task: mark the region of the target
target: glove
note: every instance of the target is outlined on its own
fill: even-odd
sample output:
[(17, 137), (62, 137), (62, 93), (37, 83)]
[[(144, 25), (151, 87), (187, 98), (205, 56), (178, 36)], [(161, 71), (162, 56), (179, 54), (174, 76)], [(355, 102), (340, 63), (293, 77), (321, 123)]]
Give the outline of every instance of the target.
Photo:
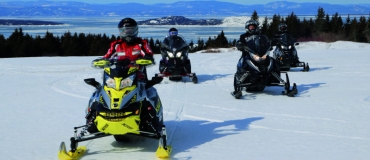
[(238, 42), (236, 45), (236, 48), (240, 51), (244, 51), (244, 49), (245, 45), (239, 41)]
[(145, 55), (143, 58), (143, 59), (152, 61), (152, 64), (155, 65), (155, 61), (153, 56), (151, 55)]
[(243, 43), (239, 42), (236, 47), (238, 47), (236, 48), (240, 51), (244, 51), (251, 52), (251, 49)]
[(160, 83), (163, 79), (163, 77), (152, 77), (151, 81), (155, 82), (155, 84), (156, 84)]
[(154, 59), (152, 55), (145, 55), (143, 58), (143, 59), (148, 60), (152, 60), (153, 62)]
[(97, 68), (103, 68), (110, 65), (110, 61), (108, 59), (102, 58), (98, 58), (96, 59), (91, 62), (91, 66)]
[(152, 77), (152, 79), (148, 81), (147, 82), (145, 86), (146, 89), (147, 87), (147, 89), (159, 83), (163, 80), (163, 77)]

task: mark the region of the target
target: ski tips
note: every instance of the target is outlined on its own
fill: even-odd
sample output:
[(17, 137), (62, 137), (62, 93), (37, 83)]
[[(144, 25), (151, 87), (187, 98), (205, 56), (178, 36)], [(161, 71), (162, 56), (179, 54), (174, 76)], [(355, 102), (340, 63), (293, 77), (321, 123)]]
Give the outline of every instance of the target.
[(169, 158), (170, 155), (172, 151), (172, 147), (171, 146), (167, 146), (166, 149), (160, 146), (160, 148), (159, 146), (156, 152), (156, 156), (161, 159), (165, 159)]
[(76, 151), (74, 152), (68, 151), (67, 153), (66, 149), (65, 144), (66, 143), (62, 142), (61, 143), (58, 154), (58, 159), (61, 160), (77, 160), (81, 158), (82, 156), (86, 151), (86, 147), (84, 146), (82, 146), (78, 147)]

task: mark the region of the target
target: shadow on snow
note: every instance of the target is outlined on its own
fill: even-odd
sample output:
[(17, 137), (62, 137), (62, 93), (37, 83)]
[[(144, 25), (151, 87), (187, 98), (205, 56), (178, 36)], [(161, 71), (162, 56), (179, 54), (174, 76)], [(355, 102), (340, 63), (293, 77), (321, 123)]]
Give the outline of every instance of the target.
[[(264, 117), (254, 117), (252, 118), (248, 118), (237, 120), (232, 120), (221, 122), (215, 122), (191, 120), (177, 121), (165, 121), (167, 128), (168, 142), (173, 148), (170, 160), (174, 160), (173, 156), (178, 153), (185, 152), (188, 150), (223, 137), (238, 134), (243, 131), (249, 130), (249, 125), (255, 121), (262, 120)], [(119, 142), (115, 141), (111, 142), (112, 148), (91, 152), (87, 151), (87, 152), (82, 158), (88, 155), (101, 154), (108, 153), (106, 154), (115, 153), (124, 154), (125, 152), (130, 153), (134, 152), (138, 152), (142, 153), (147, 152), (153, 153), (153, 157), (158, 146), (158, 140), (154, 139), (146, 138), (138, 138), (134, 140), (126, 142)], [(186, 159), (190, 159), (193, 157), (187, 157)], [(183, 157), (180, 159), (185, 159)]]

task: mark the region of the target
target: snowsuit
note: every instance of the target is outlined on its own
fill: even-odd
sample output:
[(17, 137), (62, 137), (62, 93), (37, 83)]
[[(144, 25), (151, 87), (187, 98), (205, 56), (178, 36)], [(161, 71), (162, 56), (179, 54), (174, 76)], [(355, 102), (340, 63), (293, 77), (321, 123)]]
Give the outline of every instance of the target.
[(253, 40), (253, 38), (254, 36), (260, 34), (258, 33), (254, 34), (250, 34), (248, 31), (247, 33), (241, 34), (236, 46), (236, 48), (240, 51), (242, 51), (242, 54), (237, 65), (237, 74), (241, 74), (246, 73), (244, 72), (248, 69), (248, 65), (245, 62), (248, 60), (252, 60), (251, 54), (253, 54), (253, 51), (251, 47), (254, 47), (252, 46), (248, 46), (248, 41)]
[[(121, 39), (111, 42), (110, 47), (107, 52), (107, 53), (102, 57), (106, 59), (115, 58), (118, 60), (126, 60), (128, 59), (133, 62), (134, 61), (140, 58), (151, 60), (154, 62), (153, 53), (147, 41), (148, 40), (143, 39), (139, 37), (136, 37), (132, 42), (128, 43), (126, 42)], [(144, 82), (148, 82), (146, 67), (142, 68), (142, 72), (144, 75)]]

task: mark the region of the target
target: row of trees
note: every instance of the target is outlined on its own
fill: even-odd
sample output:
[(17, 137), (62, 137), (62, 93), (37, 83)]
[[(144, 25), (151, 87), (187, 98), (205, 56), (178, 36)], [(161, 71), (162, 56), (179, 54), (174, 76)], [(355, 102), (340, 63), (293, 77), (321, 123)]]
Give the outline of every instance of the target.
[[(0, 34), (0, 58), (17, 57), (59, 56), (100, 56), (105, 54), (111, 42), (119, 38), (115, 36), (108, 37), (104, 34), (96, 34), (73, 33), (67, 32), (60, 36), (55, 36), (51, 33), (47, 31), (44, 37), (39, 36), (33, 37), (28, 34), (24, 34), (22, 28), (17, 29), (7, 38)], [(358, 20), (356, 17), (352, 18), (348, 15), (344, 22), (342, 18), (338, 13), (331, 16), (325, 13), (324, 8), (318, 8), (318, 14), (313, 18), (300, 20), (297, 15), (293, 13), (285, 17), (278, 15), (273, 15), (272, 19), (265, 17), (261, 27), (261, 32), (265, 34), (269, 37), (273, 37), (278, 30), (278, 25), (283, 22), (287, 24), (289, 32), (300, 41), (318, 41), (331, 42), (341, 40), (359, 42), (370, 42), (370, 18), (366, 18), (362, 15)], [(189, 44), (191, 49), (190, 52), (194, 52), (205, 49), (235, 46), (236, 40), (228, 40), (222, 30), (217, 36), (209, 37), (207, 41), (199, 38), (196, 43), (192, 41)], [(160, 47), (161, 41), (150, 38), (148, 41), (154, 53), (160, 53)], [(252, 14), (251, 19), (259, 20), (259, 16), (255, 10)]]
[[(354, 17), (352, 18), (348, 14), (345, 20), (337, 13), (331, 16), (325, 13), (323, 8), (319, 7), (318, 12), (314, 19), (312, 18), (307, 19), (305, 18), (301, 21), (298, 16), (292, 13), (288, 16), (284, 18), (279, 15), (273, 15), (271, 23), (268, 23), (268, 18), (266, 17), (262, 25), (262, 32), (266, 34), (271, 37), (278, 30), (278, 26), (281, 22), (288, 24), (288, 29), (292, 35), (298, 38), (298, 41), (317, 41), (332, 42), (340, 40), (348, 41), (361, 42), (370, 42), (370, 17), (361, 16), (358, 18)], [(251, 18), (256, 20), (259, 18), (256, 12), (254, 12)]]

